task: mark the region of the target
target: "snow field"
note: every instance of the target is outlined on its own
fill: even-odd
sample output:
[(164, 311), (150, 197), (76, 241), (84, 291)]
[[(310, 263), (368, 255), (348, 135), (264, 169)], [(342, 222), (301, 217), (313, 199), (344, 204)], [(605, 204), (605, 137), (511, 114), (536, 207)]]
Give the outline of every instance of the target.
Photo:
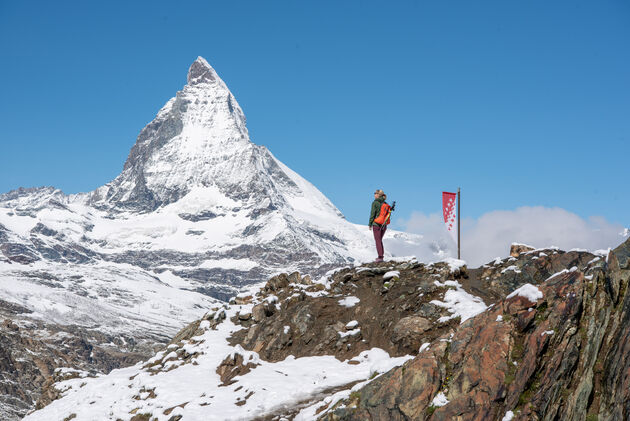
[[(60, 383), (56, 386), (63, 391), (63, 398), (53, 402), (48, 406), (27, 416), (26, 421), (40, 420), (63, 419), (76, 413), (76, 420), (92, 420), (96, 418), (104, 420), (128, 420), (135, 414), (150, 413), (160, 421), (165, 421), (175, 414), (182, 415), (184, 420), (212, 419), (219, 413), (224, 420), (247, 419), (272, 413), (278, 409), (312, 399), (327, 390), (354, 382), (369, 379), (373, 374), (387, 371), (413, 357), (391, 358), (385, 351), (375, 348), (363, 352), (353, 359), (356, 365), (327, 356), (295, 358), (291, 356), (277, 363), (271, 363), (261, 360), (256, 353), (244, 350), (238, 345), (232, 348), (226, 341), (232, 333), (242, 328), (229, 321), (237, 312), (233, 306), (226, 310), (227, 317), (215, 330), (207, 329), (184, 345), (187, 354), (199, 354), (191, 363), (182, 364), (177, 362), (178, 353), (175, 346), (159, 353), (148, 363), (162, 361), (164, 365), (144, 370), (142, 362), (132, 367), (112, 371), (109, 375), (92, 378), (72, 379)], [(248, 373), (233, 379), (237, 382), (227, 386), (220, 386), (221, 382), (216, 369), (225, 358), (236, 353), (244, 355), (245, 361), (259, 364)], [(165, 415), (164, 411), (187, 402), (184, 407)], [(301, 420), (309, 412), (308, 408), (302, 411)], [(164, 371), (168, 365), (171, 371)]]
[[(28, 317), (60, 324), (71, 324), (98, 329), (110, 334), (129, 334), (140, 337), (150, 334), (166, 338), (171, 337), (188, 322), (202, 316), (205, 309), (219, 302), (208, 296), (181, 288), (189, 285), (186, 281), (166, 271), (158, 276), (130, 265), (102, 262), (93, 264), (73, 265), (38, 261), (27, 266), (33, 272), (25, 275), (23, 265), (0, 263), (0, 299), (20, 305), (33, 311)], [(51, 274), (55, 280), (46, 280)], [(41, 278), (35, 275), (42, 272)]]

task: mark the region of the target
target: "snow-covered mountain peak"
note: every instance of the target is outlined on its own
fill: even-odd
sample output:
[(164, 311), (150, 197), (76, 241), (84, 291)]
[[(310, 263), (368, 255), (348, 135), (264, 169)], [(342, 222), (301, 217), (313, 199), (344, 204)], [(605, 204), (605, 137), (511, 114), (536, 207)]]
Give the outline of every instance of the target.
[(199, 56), (192, 64), (189, 69), (187, 80), (189, 85), (194, 85), (202, 83), (212, 83), (216, 82), (219, 78), (216, 72), (212, 67), (203, 57)]
[(176, 201), (187, 194), (193, 187), (218, 185), (223, 190), (236, 184), (247, 183), (259, 169), (255, 165), (258, 148), (250, 142), (244, 113), (229, 89), (206, 60), (199, 56), (190, 67), (188, 74), (188, 84), (164, 105), (153, 120), (141, 131), (129, 155), (122, 172), (116, 179), (92, 193), (88, 202), (101, 208), (132, 210), (146, 212)]

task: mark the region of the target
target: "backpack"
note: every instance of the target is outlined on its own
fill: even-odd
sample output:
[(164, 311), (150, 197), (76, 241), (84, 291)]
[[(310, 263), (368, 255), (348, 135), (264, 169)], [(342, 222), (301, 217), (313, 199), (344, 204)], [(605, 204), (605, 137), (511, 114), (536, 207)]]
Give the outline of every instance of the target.
[(381, 205), (380, 213), (378, 217), (374, 219), (374, 223), (378, 224), (379, 225), (387, 225), (390, 223), (391, 209), (392, 209), (390, 205), (385, 202)]

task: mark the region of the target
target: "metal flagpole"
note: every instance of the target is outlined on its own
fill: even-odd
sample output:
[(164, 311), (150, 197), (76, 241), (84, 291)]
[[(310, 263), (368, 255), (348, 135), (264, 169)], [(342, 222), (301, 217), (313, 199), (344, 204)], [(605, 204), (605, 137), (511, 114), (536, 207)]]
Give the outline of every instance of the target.
[(457, 235), (458, 241), (458, 259), (461, 259), (461, 255), (460, 244), (461, 244), (460, 239), (460, 232), (461, 228), (460, 219), (460, 189), (458, 186), (457, 199), (457, 214), (458, 222), (457, 220), (458, 233), (458, 237)]

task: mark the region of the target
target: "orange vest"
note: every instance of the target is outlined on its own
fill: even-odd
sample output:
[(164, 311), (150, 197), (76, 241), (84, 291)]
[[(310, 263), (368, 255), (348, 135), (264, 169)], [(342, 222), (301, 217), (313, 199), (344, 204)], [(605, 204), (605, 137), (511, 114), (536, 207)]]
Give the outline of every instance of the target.
[(390, 205), (385, 202), (381, 205), (380, 213), (378, 217), (374, 219), (374, 223), (376, 223), (380, 225), (387, 225), (390, 223), (391, 207)]

